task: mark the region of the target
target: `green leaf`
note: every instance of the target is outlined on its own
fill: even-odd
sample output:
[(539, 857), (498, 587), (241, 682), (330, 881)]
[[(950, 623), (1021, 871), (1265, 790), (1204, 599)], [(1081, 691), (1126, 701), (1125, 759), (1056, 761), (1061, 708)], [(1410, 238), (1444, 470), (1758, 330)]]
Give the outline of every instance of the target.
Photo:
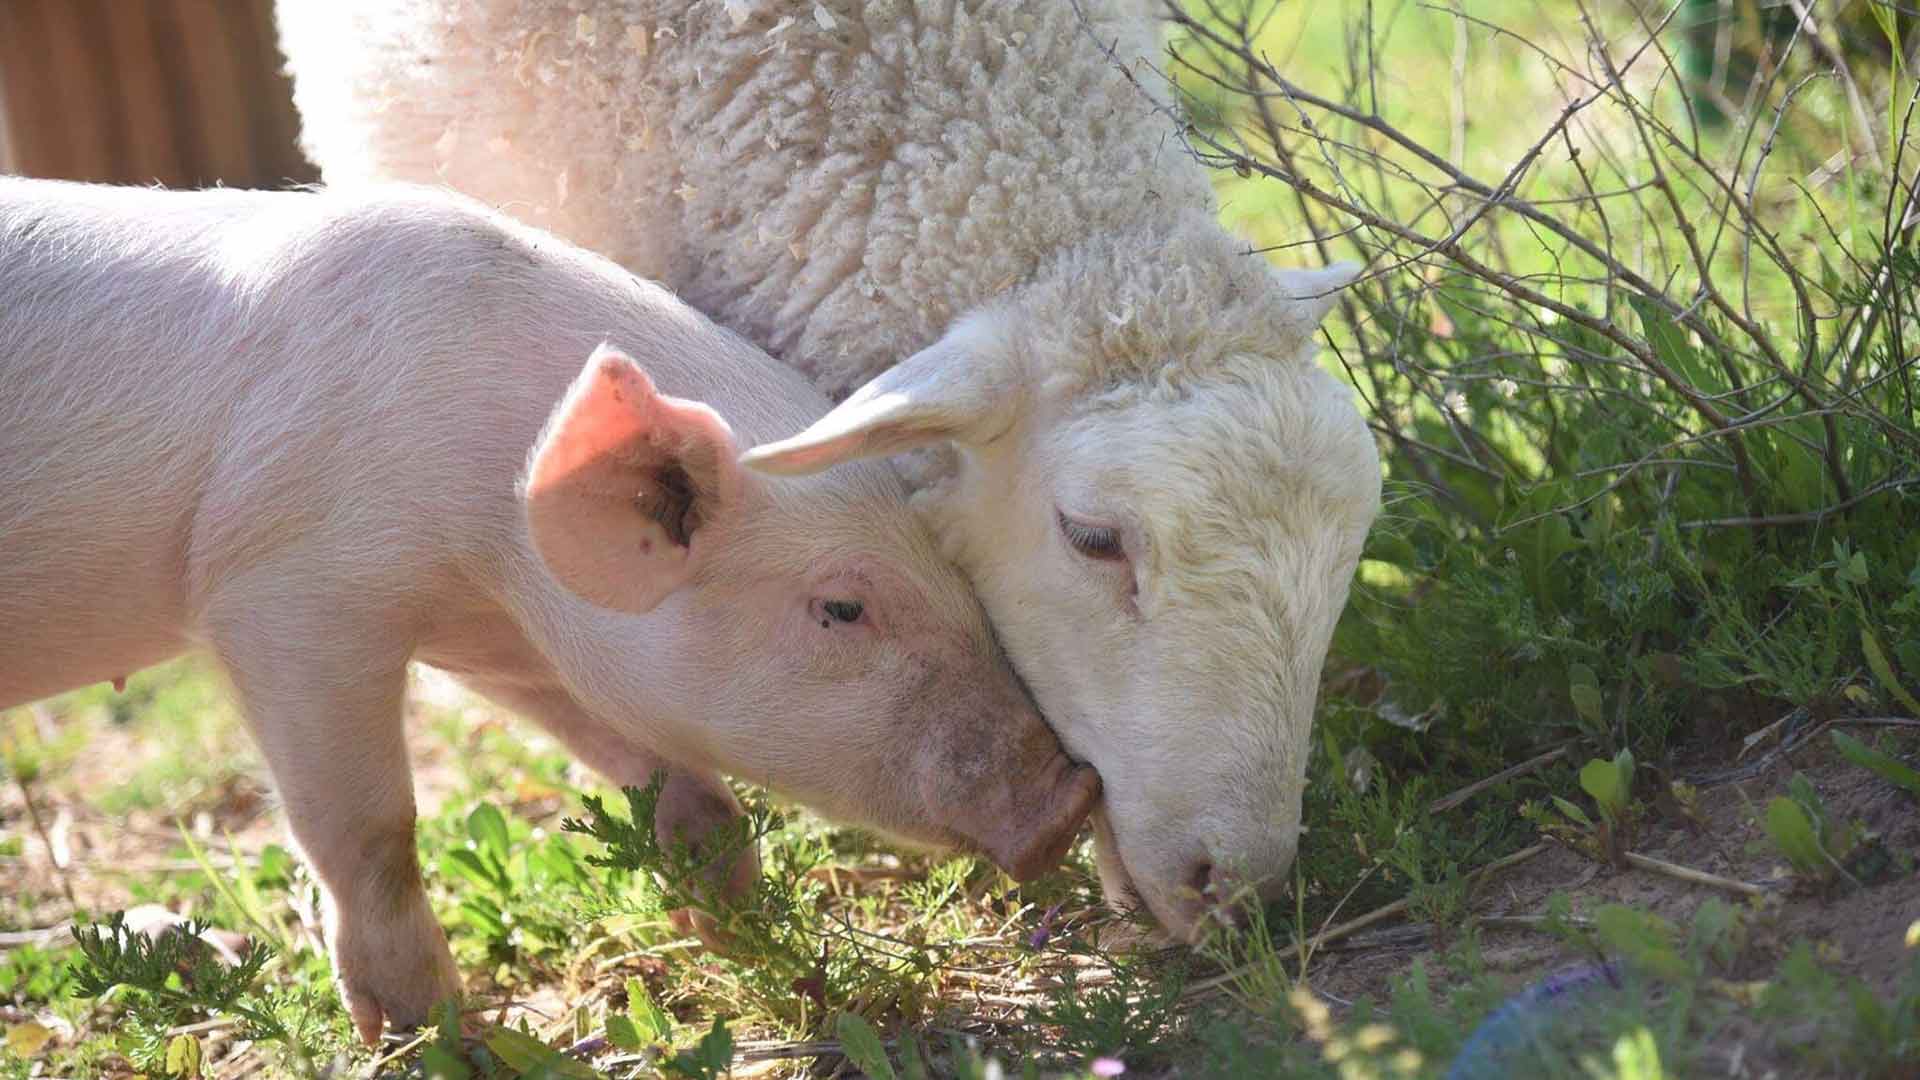
[(492, 891), (496, 886), (496, 875), (473, 849), (455, 848), (443, 852), (439, 863), (443, 873), (456, 874), (483, 888)]
[(1677, 934), (1672, 924), (1655, 915), (1617, 904), (1601, 906), (1594, 914), (1594, 927), (1601, 940), (1614, 951), (1641, 969), (1662, 977), (1676, 980), (1687, 976), (1687, 965), (1673, 944)]
[(1911, 716), (1920, 717), (1920, 701), (1901, 684), (1886, 656), (1877, 637), (1870, 627), (1863, 626), (1861, 632), (1861, 642), (1869, 667), (1880, 682), (1908, 711)]
[(1865, 585), (1869, 582), (1870, 576), (1864, 552), (1854, 552), (1841, 564), (1835, 574), (1838, 579), (1849, 584), (1857, 585)]
[(608, 1041), (620, 1049), (631, 1052), (640, 1050), (648, 1044), (648, 1040), (642, 1038), (635, 1025), (628, 1017), (618, 1014), (610, 1014), (606, 1019), (605, 1028)]
[(598, 1072), (585, 1064), (568, 1057), (528, 1034), (500, 1025), (487, 1030), (483, 1036), (483, 1043), (507, 1065), (522, 1074), (538, 1072), (571, 1080), (602, 1080)]
[(546, 843), (528, 852), (528, 868), (540, 880), (561, 884), (576, 885), (584, 884), (587, 880), (578, 854), (567, 841), (565, 837), (556, 835), (548, 838)]
[(640, 1037), (650, 1043), (667, 1041), (671, 1035), (672, 1023), (670, 1016), (655, 1002), (643, 981), (637, 978), (628, 978), (626, 985), (628, 1000), (628, 1016)]
[(699, 1045), (699, 1059), (716, 1073), (731, 1070), (734, 1042), (723, 1018), (716, 1017), (709, 1032), (703, 1036)]
[(1920, 798), (1920, 773), (1902, 762), (1841, 731), (1836, 730), (1831, 733), (1835, 746), (1845, 758)]
[(499, 810), (490, 804), (484, 802), (475, 807), (466, 820), (466, 829), (476, 848), (493, 855), (498, 861), (504, 864), (510, 853), (508, 826), (505, 819)]
[(871, 1026), (864, 1018), (852, 1013), (841, 1013), (835, 1027), (845, 1056), (853, 1065), (874, 1080), (895, 1080), (896, 1075), (888, 1058), (882, 1042)]
[(165, 1057), (165, 1067), (169, 1076), (190, 1080), (200, 1077), (203, 1063), (202, 1045), (196, 1035), (182, 1034), (174, 1037), (168, 1042)]
[(1723, 378), (1688, 340), (1686, 333), (1654, 299), (1639, 295), (1630, 295), (1628, 299), (1639, 318), (1649, 346), (1657, 358), (1704, 396), (1718, 395), (1728, 389)]
[(711, 1080), (725, 1072), (731, 1073), (733, 1040), (723, 1018), (716, 1017), (710, 1030), (693, 1050), (683, 1050), (662, 1064), (672, 1071), (699, 1080)]
[(1788, 780), (1788, 794), (1808, 812), (1811, 818), (1824, 817), (1824, 807), (1819, 795), (1809, 779), (1803, 773), (1795, 772)]
[(1579, 784), (1595, 801), (1606, 818), (1616, 820), (1624, 816), (1628, 804), (1630, 765), (1624, 770), (1618, 760), (1612, 761), (1592, 759), (1579, 772)]
[(1826, 862), (1813, 823), (1799, 803), (1785, 796), (1776, 796), (1768, 805), (1764, 822), (1765, 831), (1798, 872), (1812, 876), (1825, 878)]
[(459, 909), (462, 915), (481, 932), (489, 937), (503, 937), (507, 929), (506, 917), (499, 907), (485, 897), (469, 897), (461, 902)]
[(1602, 696), (1597, 688), (1591, 685), (1575, 683), (1569, 687), (1569, 695), (1578, 714), (1593, 727), (1604, 727)]
[(903, 1034), (900, 1047), (903, 1058), (902, 1080), (929, 1080), (920, 1042), (912, 1034)]
[(1594, 824), (1579, 806), (1559, 796), (1551, 796), (1552, 800), (1558, 809), (1567, 817), (1583, 827), (1591, 829)]
[(1716, 898), (1708, 898), (1696, 911), (1693, 918), (1690, 940), (1692, 947), (1710, 954), (1722, 965), (1731, 965), (1734, 961), (1742, 928), (1739, 915), (1730, 905)]
[(1612, 1050), (1615, 1076), (1620, 1080), (1665, 1080), (1669, 1075), (1663, 1068), (1657, 1041), (1648, 1026), (1641, 1025), (1617, 1038)]
[(420, 1061), (421, 1071), (425, 1080), (470, 1080), (472, 1073), (466, 1062), (454, 1051), (445, 1046), (436, 1043), (428, 1046), (423, 1050)]

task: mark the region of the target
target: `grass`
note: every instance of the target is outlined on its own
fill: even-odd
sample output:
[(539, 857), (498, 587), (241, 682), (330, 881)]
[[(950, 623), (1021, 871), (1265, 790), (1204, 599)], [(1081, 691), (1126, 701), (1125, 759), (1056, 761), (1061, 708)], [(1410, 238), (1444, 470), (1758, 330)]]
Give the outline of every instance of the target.
[[(1293, 896), (1198, 950), (1155, 951), (1103, 909), (1086, 847), (1058, 875), (1018, 887), (979, 861), (906, 856), (744, 791), (766, 874), (750, 901), (728, 906), (693, 891), (690, 855), (652, 843), (650, 790), (607, 791), (530, 726), (422, 682), (409, 724), (421, 797), (420, 862), (470, 995), (465, 1011), (372, 1055), (353, 1044), (316, 941), (314, 886), (288, 852), (240, 722), (201, 667), (180, 663), (0, 717), (8, 784), (0, 799), (0, 1075), (747, 1076), (751, 1075), (1652, 1078), (1702, 1075), (1907, 1076), (1920, 1069), (1920, 926), (1906, 909), (1920, 840), (1920, 548), (1908, 486), (1920, 471), (1910, 384), (1920, 266), (1901, 201), (1912, 188), (1910, 23), (1864, 0), (1835, 5), (1823, 36), (1761, 51), (1757, 14), (1688, 33), (1699, 6), (1515, 4), (1494, 28), (1471, 4), (1281, 4), (1264, 21), (1198, 0), (1168, 66), (1195, 120), (1189, 144), (1220, 165), (1225, 220), (1287, 263), (1359, 256), (1373, 269), (1329, 323), (1329, 363), (1351, 379), (1385, 448), (1390, 498), (1326, 672)], [(232, 970), (174, 935), (146, 945), (115, 930), (114, 912), (156, 906), (247, 937), (257, 948)], [(702, 907), (736, 942), (721, 956), (678, 936), (666, 911)], [(1647, 21), (1670, 18), (1659, 48), (1645, 49)]]
[[(1790, 939), (1782, 918), (1852, 894), (1883, 908), (1911, 884), (1912, 848), (1886, 854), (1878, 872), (1855, 860), (1846, 876), (1798, 865), (1752, 806), (1745, 830), (1715, 824), (1722, 842), (1743, 830), (1759, 861), (1794, 867), (1758, 903), (1677, 886), (1651, 905), (1611, 902), (1607, 887), (1541, 895), (1525, 929), (1484, 919), (1489, 894), (1465, 879), (1485, 858), (1459, 835), (1499, 838), (1513, 801), (1488, 795), (1486, 811), (1425, 815), (1423, 798), (1354, 790), (1317, 809), (1316, 830), (1345, 829), (1362, 870), (1344, 883), (1347, 906), (1319, 905), (1311, 890), (1195, 954), (1119, 949), (1124, 927), (1098, 911), (1088, 852), (1056, 878), (1021, 889), (973, 860), (905, 860), (791, 810), (748, 799), (768, 872), (753, 900), (734, 907), (686, 889), (699, 868), (686, 851), (653, 844), (650, 791), (598, 792), (537, 734), (506, 741), (500, 716), (453, 724), (422, 706), (413, 726), (428, 803), (419, 840), (432, 894), (468, 983), (470, 1006), (378, 1066), (386, 1075), (511, 1076), (790, 1075), (856, 1057), (867, 1075), (986, 1076), (995, 1068), (1078, 1078), (1124, 1063), (1128, 1075), (1375, 1077), (1444, 1076), (1450, 1063), (1494, 1046), (1507, 1076), (1690, 1076), (1736, 1031), (1744, 1052), (1814, 1075), (1904, 1075), (1920, 1050), (1920, 950), (1888, 979), (1858, 972), (1856, 958)], [(84, 773), (79, 751), (31, 781), (46, 809), (64, 806), (73, 834), (119, 847), (100, 863), (71, 863), (86, 939), (10, 944), (0, 964), (9, 1075), (320, 1075), (339, 1064), (364, 1070), (372, 1060), (352, 1043), (311, 930), (313, 890), (262, 803), (220, 809), (197, 834), (174, 804), (108, 813), (112, 787)], [(1759, 783), (1867, 844), (1871, 828), (1850, 816), (1863, 796), (1912, 817), (1911, 794), (1835, 751), (1814, 767), (1853, 791), (1853, 803), (1818, 794), (1804, 774)], [(1379, 895), (1408, 899), (1421, 944), (1288, 952), (1378, 884)], [(115, 929), (115, 909), (154, 901), (249, 937), (257, 947), (232, 969), (172, 933), (150, 946)], [(1537, 974), (1609, 957), (1620, 979), (1543, 1016), (1507, 1009), (1507, 1036), (1472, 1038), (1477, 1027)], [(26, 870), (0, 914), (8, 928), (63, 926), (67, 917), (36, 836), (8, 832), (9, 860)], [(665, 908), (690, 903), (712, 912), (739, 942), (730, 956), (706, 955), (666, 924)], [(229, 751), (201, 761), (200, 790), (252, 768), (241, 731), (172, 716)], [(103, 751), (128, 739), (110, 727), (79, 741), (95, 702), (80, 696), (48, 705), (70, 745)], [(1597, 781), (1558, 787), (1594, 828), (1615, 792)], [(1340, 970), (1371, 949), (1401, 950), (1354, 998)], [(1854, 739), (1879, 764), (1913, 758), (1912, 738)], [(130, 697), (208, 679), (182, 664), (157, 673)], [(1516, 967), (1491, 944), (1518, 936), (1538, 955)], [(1554, 853), (1569, 866), (1597, 865), (1571, 845)], [(164, 741), (166, 720), (150, 719), (144, 737)], [(146, 768), (176, 770), (180, 762), (160, 755)], [(1615, 892), (1635, 874), (1607, 872)]]

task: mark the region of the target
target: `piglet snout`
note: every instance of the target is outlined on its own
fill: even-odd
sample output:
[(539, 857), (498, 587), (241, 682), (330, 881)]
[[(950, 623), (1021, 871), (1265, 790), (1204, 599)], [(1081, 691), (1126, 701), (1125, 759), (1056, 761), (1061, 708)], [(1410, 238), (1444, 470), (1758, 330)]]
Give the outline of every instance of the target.
[(1057, 752), (1038, 777), (1032, 799), (980, 840), (986, 855), (1017, 881), (1029, 881), (1053, 869), (1065, 855), (1100, 798), (1103, 783), (1094, 768), (1074, 761)]

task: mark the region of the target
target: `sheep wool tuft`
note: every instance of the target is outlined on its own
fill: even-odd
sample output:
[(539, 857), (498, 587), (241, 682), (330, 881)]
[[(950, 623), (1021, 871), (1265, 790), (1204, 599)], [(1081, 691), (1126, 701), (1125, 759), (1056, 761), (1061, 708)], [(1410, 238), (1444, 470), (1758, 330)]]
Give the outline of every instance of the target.
[[(1051, 270), (1084, 275), (1062, 291), (1111, 295), (1095, 326), (1160, 309), (1191, 320), (1194, 308), (1154, 302), (1172, 291), (1248, 309), (1285, 292), (1258, 257), (1214, 225), (1209, 179), (1106, 53), (1143, 62), (1157, 38), (1145, 4), (928, 0), (816, 3), (687, 0), (287, 0), (279, 11), (307, 148), (330, 184), (383, 178), (449, 183), (667, 283), (692, 304), (800, 368), (837, 398), (938, 337), (954, 318)], [(1171, 356), (1192, 364), (1261, 330), (1236, 318), (1209, 347), (1175, 353), (1074, 352), (1084, 363), (1109, 359), (1143, 374)], [(1130, 373), (1086, 373), (1100, 382)]]

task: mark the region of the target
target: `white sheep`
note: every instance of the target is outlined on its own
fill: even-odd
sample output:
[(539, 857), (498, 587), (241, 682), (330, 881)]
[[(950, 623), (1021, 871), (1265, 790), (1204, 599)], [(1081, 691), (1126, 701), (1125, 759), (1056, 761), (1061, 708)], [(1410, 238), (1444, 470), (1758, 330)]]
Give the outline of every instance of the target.
[(1145, 70), (1158, 30), (1138, 0), (854, 0), (281, 0), (280, 19), (308, 150), (329, 182), (395, 178), (445, 182), (616, 258), (810, 375), (842, 404), (804, 434), (748, 455), (763, 471), (808, 472), (858, 457), (929, 448), (918, 498), (983, 599), (1015, 662), (1071, 753), (1097, 766), (1107, 787), (1095, 841), (1109, 900), (1144, 903), (1169, 931), (1190, 938), (1238, 887), (1279, 888), (1296, 849), (1319, 670), (1380, 497), (1376, 447), (1347, 390), (1312, 361), (1314, 331), (1354, 267), (1278, 271), (1218, 225), (1210, 180), (1114, 59)]

